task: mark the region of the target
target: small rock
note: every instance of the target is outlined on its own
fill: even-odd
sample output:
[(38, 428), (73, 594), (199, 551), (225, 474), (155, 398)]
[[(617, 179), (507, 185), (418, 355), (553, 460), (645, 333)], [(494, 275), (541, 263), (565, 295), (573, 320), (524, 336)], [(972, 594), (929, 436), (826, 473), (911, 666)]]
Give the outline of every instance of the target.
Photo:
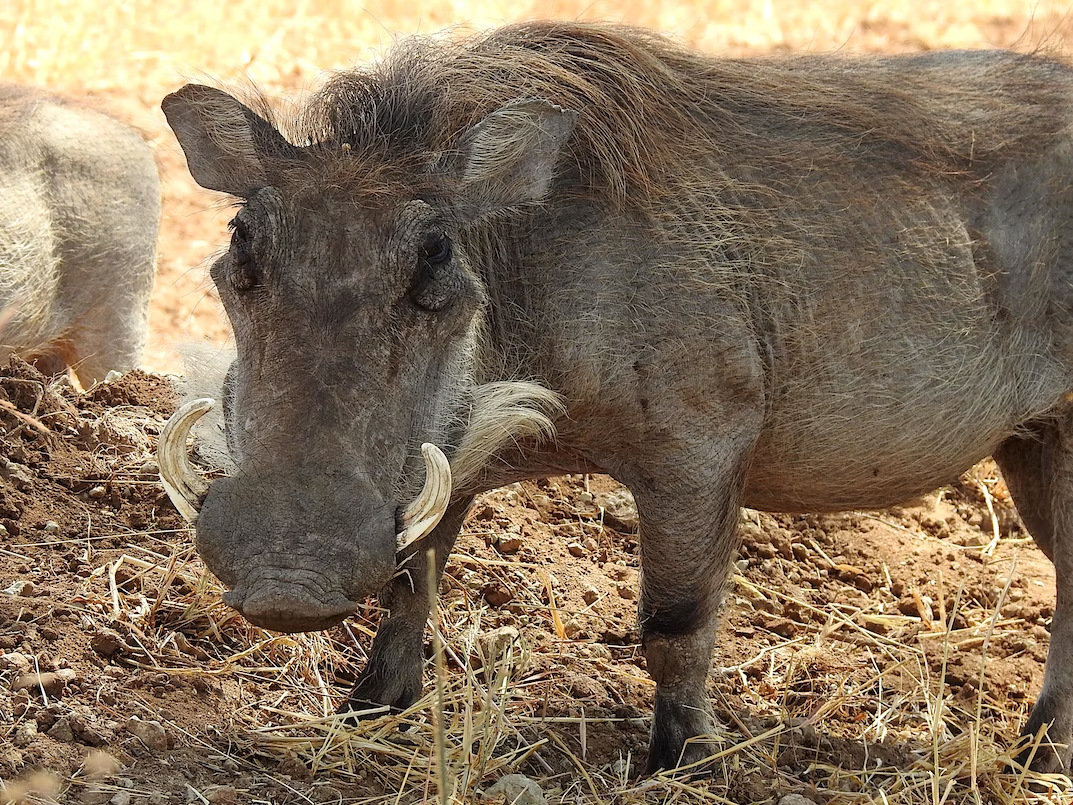
[(4, 462), (0, 468), (0, 475), (17, 490), (21, 491), (26, 489), (32, 482), (33, 476), (28, 468), (15, 462), (9, 460)]
[(90, 490), (89, 495), (90, 498), (96, 500), (100, 500), (106, 495), (107, 491), (104, 486), (95, 486)]
[(585, 556), (587, 552), (584, 546), (578, 542), (572, 542), (567, 545), (567, 548), (570, 554), (575, 557), (581, 557)]
[(29, 672), (33, 665), (33, 657), (26, 654), (15, 652), (0, 655), (0, 670), (11, 671), (16, 675), (21, 675)]
[(487, 802), (502, 802), (508, 805), (548, 805), (540, 786), (536, 782), (521, 774), (510, 774), (503, 777), (485, 791), (482, 798)]
[(58, 718), (47, 733), (51, 737), (62, 742), (69, 743), (73, 742), (75, 738), (74, 732), (70, 723), (69, 718)]
[(788, 639), (794, 637), (798, 631), (797, 625), (792, 621), (786, 618), (778, 617), (767, 619), (764, 624), (767, 629), (780, 636)]
[(633, 600), (637, 597), (637, 592), (633, 585), (621, 583), (617, 583), (616, 586), (616, 591), (619, 597), (628, 600)]
[(594, 552), (599, 548), (597, 541), (591, 537), (587, 537), (582, 541), (582, 545), (585, 550), (590, 553)]
[(34, 594), (34, 586), (32, 582), (25, 580), (16, 580), (3, 590), (4, 594), (11, 596), (32, 597)]
[(131, 793), (125, 790), (121, 790), (114, 795), (109, 801), (109, 805), (129, 805), (132, 801), (132, 797)]
[(228, 785), (211, 785), (202, 790), (202, 796), (214, 805), (234, 805), (238, 799), (238, 790), (232, 786)]
[(567, 620), (563, 624), (563, 631), (567, 639), (576, 639), (583, 631), (582, 625), (575, 619), (572, 618)]
[(518, 535), (505, 535), (496, 542), (496, 547), (499, 552), (506, 555), (515, 554), (523, 547), (523, 541)]
[(60, 525), (55, 521), (50, 520), (45, 523), (43, 528), (46, 533), (52, 535), (58, 535), (60, 532)]
[(143, 721), (136, 716), (132, 716), (125, 725), (126, 730), (137, 737), (151, 749), (159, 751), (167, 750), (168, 745), (167, 734), (163, 726), (158, 721)]
[(604, 510), (604, 523), (617, 531), (628, 533), (637, 533), (639, 528), (639, 519), (634, 498), (628, 489), (621, 489), (605, 496), (602, 502), (602, 506)]
[(588, 605), (595, 603), (598, 599), (600, 594), (596, 587), (588, 586), (583, 590), (582, 597), (583, 601)]

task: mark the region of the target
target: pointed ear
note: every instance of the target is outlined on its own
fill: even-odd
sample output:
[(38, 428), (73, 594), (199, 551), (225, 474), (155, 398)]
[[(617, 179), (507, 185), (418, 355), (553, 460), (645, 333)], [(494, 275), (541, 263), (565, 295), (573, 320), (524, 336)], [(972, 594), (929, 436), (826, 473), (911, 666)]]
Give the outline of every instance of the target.
[(489, 114), (465, 133), (449, 168), (460, 180), (459, 209), (466, 217), (477, 218), (517, 205), (542, 201), (548, 192), (562, 147), (573, 130), (579, 114), (540, 99), (521, 99), (512, 102)]
[(161, 105), (168, 122), (184, 152), (191, 175), (204, 188), (244, 197), (268, 184), (266, 165), (271, 159), (297, 155), (298, 149), (285, 140), (272, 125), (227, 93), (207, 86), (188, 84), (165, 98)]

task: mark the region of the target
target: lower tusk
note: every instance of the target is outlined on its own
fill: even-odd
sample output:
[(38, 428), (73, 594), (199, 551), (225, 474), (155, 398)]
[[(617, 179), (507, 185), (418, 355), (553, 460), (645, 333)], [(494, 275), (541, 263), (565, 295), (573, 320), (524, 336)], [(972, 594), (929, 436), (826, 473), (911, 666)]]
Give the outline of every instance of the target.
[(450, 465), (445, 455), (437, 446), (430, 443), (423, 443), (422, 454), (425, 462), (426, 476), (424, 487), (416, 499), (408, 505), (402, 515), (403, 531), (397, 535), (397, 550), (401, 551), (429, 534), (437, 525), (446, 511), (450, 499), (452, 483)]
[(160, 434), (157, 453), (162, 483), (171, 501), (182, 516), (190, 523), (196, 522), (202, 500), (211, 483), (199, 475), (189, 460), (187, 453), (187, 440), (192, 427), (215, 403), (214, 399), (203, 398), (190, 401), (177, 409)]

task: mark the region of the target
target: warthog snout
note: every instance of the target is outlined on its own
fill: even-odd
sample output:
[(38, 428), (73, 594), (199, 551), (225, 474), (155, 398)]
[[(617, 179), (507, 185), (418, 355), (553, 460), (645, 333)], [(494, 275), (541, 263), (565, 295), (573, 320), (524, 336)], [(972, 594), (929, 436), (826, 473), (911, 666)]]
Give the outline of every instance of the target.
[(207, 566), (232, 590), (223, 599), (256, 625), (284, 632), (311, 631), (330, 627), (347, 616), (361, 599), (380, 592), (395, 572), (396, 552), (422, 538), (436, 526), (445, 511), (451, 492), (451, 470), (445, 455), (431, 443), (422, 446), (427, 476), (421, 493), (405, 507), (386, 499), (350, 467), (313, 465), (250, 468), (236, 477), (219, 479), (211, 484), (197, 473), (186, 454), (186, 441), (192, 424), (215, 404), (209, 398), (189, 402), (178, 409), (160, 435), (159, 461), (165, 488), (180, 512), (197, 526), (197, 546)]
[(364, 598), (378, 593), (389, 581), (395, 569), (397, 504), (387, 501), (340, 470), (319, 468), (251, 473), (214, 481), (206, 496), (197, 520), (197, 547), (207, 566), (231, 591), (224, 600), (257, 626), (288, 632), (323, 629), (341, 621)]

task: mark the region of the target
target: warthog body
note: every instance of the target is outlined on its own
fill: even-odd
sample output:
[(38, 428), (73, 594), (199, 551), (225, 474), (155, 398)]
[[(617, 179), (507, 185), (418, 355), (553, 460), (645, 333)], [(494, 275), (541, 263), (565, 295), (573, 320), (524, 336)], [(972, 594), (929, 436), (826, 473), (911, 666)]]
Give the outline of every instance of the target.
[[(163, 104), (198, 183), (241, 198), (230, 251), (211, 269), (238, 343), (223, 397), (234, 473), (209, 488), (197, 521), (198, 546), (209, 567), (233, 590), (226, 599), (255, 623), (281, 630), (321, 629), (342, 619), (361, 597), (378, 592), (389, 611), (350, 701), (407, 706), (420, 694), (426, 547), (444, 561), (475, 493), (521, 479), (563, 472), (606, 471), (634, 491), (641, 520), (642, 588), (639, 617), (649, 670), (657, 683), (649, 768), (694, 761), (706, 751), (690, 739), (710, 729), (705, 686), (720, 601), (735, 548), (740, 505), (785, 512), (886, 506), (934, 489), (989, 454), (997, 456), (1028, 529), (1058, 567), (1058, 595), (1046, 681), (1027, 730), (1052, 722), (1051, 737), (1065, 743), (1073, 725), (1073, 425), (1073, 70), (1047, 59), (992, 51), (865, 59), (833, 55), (727, 61), (692, 54), (657, 36), (629, 28), (533, 22), (458, 43), (424, 40), (401, 44), (375, 69), (337, 76), (282, 133), (269, 119), (218, 90), (188, 85)], [(442, 446), (456, 475), (451, 505), (425, 541), (396, 555), (397, 514), (422, 483), (419, 445)], [(398, 562), (418, 548), (406, 574), (392, 576)], [(1050, 757), (1064, 765), (1069, 752), (1059, 745)]]
[(99, 112), (26, 88), (0, 85), (0, 321), (0, 350), (17, 352), (36, 363), (48, 375), (72, 367), (84, 386), (104, 378), (109, 369), (126, 370), (137, 365), (146, 335), (148, 302), (153, 280), (160, 199), (157, 170), (150, 147), (129, 127)]

